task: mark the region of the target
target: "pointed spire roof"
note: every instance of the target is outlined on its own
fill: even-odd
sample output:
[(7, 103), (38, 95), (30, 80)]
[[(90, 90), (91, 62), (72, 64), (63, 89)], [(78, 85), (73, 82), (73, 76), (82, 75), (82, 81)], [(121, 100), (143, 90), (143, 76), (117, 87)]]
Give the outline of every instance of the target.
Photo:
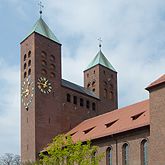
[(112, 70), (116, 72), (116, 71), (109, 61), (108, 60), (104, 55), (101, 50), (100, 50), (91, 62), (86, 69), (87, 70), (99, 64)]
[(59, 40), (57, 38), (54, 34), (50, 29), (48, 26), (41, 17), (39, 19), (35, 24), (30, 32), (31, 33), (27, 33), (29, 34), (24, 38), (26, 38), (30, 35), (35, 32), (47, 38), (51, 39), (51, 40), (56, 42), (60, 44)]

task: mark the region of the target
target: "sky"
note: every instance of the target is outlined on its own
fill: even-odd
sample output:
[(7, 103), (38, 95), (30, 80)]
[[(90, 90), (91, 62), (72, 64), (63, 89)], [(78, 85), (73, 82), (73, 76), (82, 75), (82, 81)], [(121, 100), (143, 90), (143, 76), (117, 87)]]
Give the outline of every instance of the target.
[[(62, 0), (58, 1), (52, 0), (43, 0), (43, 18), (62, 44), (62, 74), (63, 78), (83, 86), (83, 71), (99, 50), (98, 45), (98, 38), (102, 37), (102, 50), (104, 54), (117, 71), (118, 76), (119, 108), (148, 98), (148, 93), (145, 89), (150, 83), (165, 73), (165, 0), (87, 0)], [(0, 114), (0, 155), (6, 153), (11, 153), (20, 154), (20, 43), (35, 23), (39, 18), (39, 0), (0, 0), (0, 62)]]

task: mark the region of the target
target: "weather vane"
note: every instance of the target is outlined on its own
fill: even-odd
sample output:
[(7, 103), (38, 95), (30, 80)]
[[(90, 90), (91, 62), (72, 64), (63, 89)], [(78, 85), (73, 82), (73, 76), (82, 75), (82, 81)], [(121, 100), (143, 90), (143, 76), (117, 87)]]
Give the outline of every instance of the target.
[(42, 8), (44, 8), (44, 5), (43, 7), (41, 0), (38, 4), (40, 8), (40, 17), (42, 17)]
[(102, 41), (101, 37), (99, 38), (98, 39), (99, 43), (99, 47), (101, 51), (102, 43), (101, 45)]

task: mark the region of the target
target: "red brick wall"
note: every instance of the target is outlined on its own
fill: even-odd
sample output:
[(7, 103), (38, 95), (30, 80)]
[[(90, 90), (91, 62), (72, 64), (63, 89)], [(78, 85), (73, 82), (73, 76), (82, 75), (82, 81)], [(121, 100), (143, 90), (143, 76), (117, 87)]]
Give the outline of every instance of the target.
[(165, 85), (160, 85), (162, 86), (156, 87), (150, 91), (150, 150), (149, 161), (149, 165), (164, 165), (165, 163)]

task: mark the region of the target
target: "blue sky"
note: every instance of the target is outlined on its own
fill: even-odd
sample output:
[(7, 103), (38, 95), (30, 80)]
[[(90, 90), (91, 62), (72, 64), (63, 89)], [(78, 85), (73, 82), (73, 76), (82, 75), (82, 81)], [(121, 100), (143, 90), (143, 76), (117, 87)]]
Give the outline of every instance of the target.
[[(112, 0), (106, 1), (98, 0), (62, 0), (58, 1), (50, 0), (43, 0), (44, 7), (43, 12), (43, 18), (47, 23), (58, 38), (62, 44), (62, 66), (63, 78), (70, 80), (81, 85), (83, 84), (83, 71), (98, 51), (98, 38), (102, 37), (103, 52), (118, 72), (119, 102), (120, 107), (148, 98), (148, 93), (144, 89), (148, 84), (164, 73), (165, 69), (165, 0)], [(0, 39), (0, 83), (1, 87), (0, 108), (0, 155), (7, 152), (20, 153), (19, 139), (20, 141), (20, 84), (20, 42), (30, 30), (39, 17), (39, 13), (38, 0), (33, 1), (31, 0), (0, 0), (0, 30), (1, 34)], [(74, 70), (73, 66), (79, 68)]]

